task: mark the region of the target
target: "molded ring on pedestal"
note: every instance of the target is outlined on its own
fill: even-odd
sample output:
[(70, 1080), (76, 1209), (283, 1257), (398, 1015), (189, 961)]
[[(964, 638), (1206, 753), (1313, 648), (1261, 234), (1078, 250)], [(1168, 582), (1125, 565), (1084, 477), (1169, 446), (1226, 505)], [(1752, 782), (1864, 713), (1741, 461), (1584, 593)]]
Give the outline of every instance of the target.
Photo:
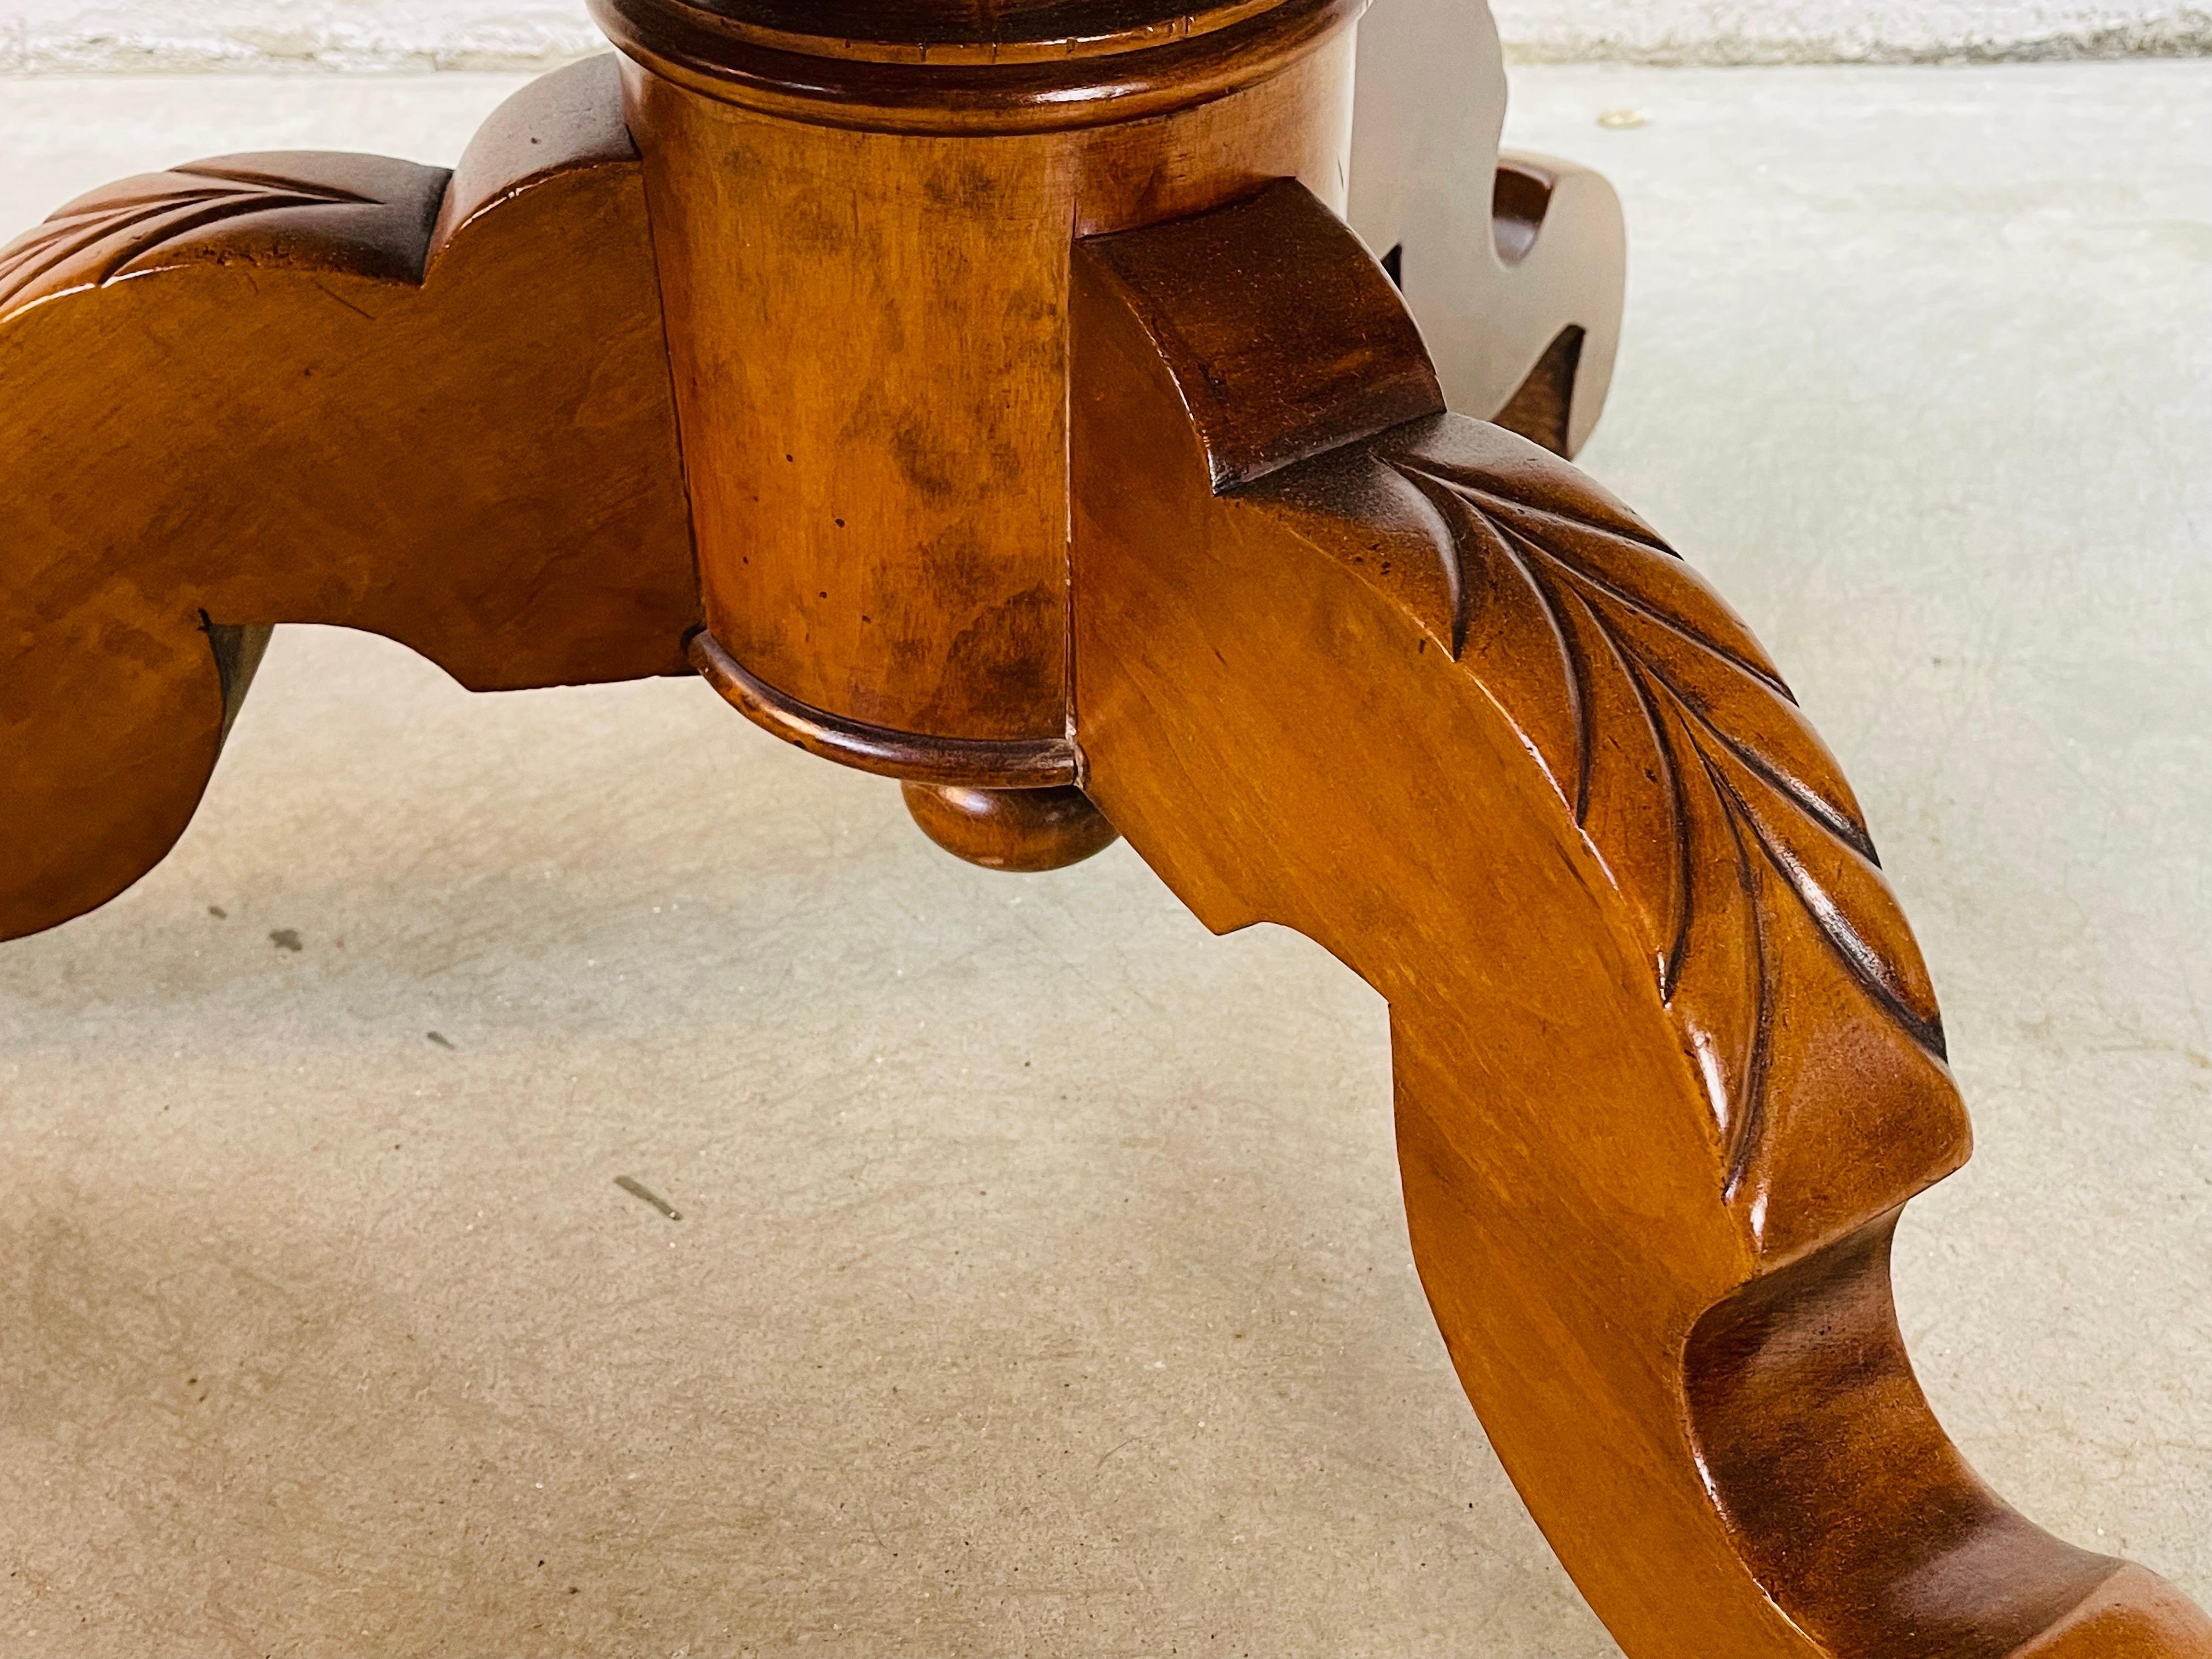
[(1284, 0), (1217, 0), (1194, 8), (1183, 0), (681, 0), (686, 9), (703, 15), (736, 40), (800, 55), (890, 63), (988, 64), (1112, 55), (1203, 36), (1273, 9)]
[(729, 702), (764, 730), (811, 753), (865, 772), (923, 784), (1007, 790), (1047, 788), (1076, 784), (1079, 780), (1078, 751), (1070, 738), (1001, 739), (962, 738), (905, 732), (849, 719), (805, 703), (750, 674), (703, 628), (690, 637), (687, 652), (693, 666)]
[(787, 118), (830, 125), (936, 133), (1054, 131), (1139, 119), (1230, 94), (1290, 66), (1363, 12), (1369, 0), (1241, 0), (1163, 15), (1153, 0), (1102, 3), (903, 7), (895, 25), (852, 36), (829, 32), (834, 26), (862, 27), (885, 8), (849, 3), (828, 9), (765, 0), (589, 0), (595, 21), (620, 50), (656, 74), (701, 94)]

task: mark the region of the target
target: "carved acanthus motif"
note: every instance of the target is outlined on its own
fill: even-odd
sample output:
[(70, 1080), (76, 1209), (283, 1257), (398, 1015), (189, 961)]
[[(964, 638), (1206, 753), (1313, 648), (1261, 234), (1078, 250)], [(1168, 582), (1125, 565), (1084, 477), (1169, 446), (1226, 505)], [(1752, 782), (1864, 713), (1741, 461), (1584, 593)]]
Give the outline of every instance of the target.
[(1739, 618), (1653, 532), (1575, 471), (1519, 444), (1493, 458), (1453, 441), (1450, 422), (1411, 439), (1386, 434), (1370, 452), (1425, 501), (1438, 520), (1457, 650), (1517, 724), (1641, 921), (1662, 994), (1701, 1071), (1726, 1149), (1731, 1198), (1758, 1152), (1765, 1125), (1779, 951), (1792, 948), (1778, 908), (1795, 904), (1865, 994), (1927, 1052), (1943, 1055), (1941, 1018), (1922, 962), (1848, 785), (1773, 665)]
[(46, 292), (104, 283), (135, 260), (180, 234), (218, 222), (275, 209), (369, 204), (370, 198), (330, 185), (204, 164), (125, 181), (79, 199), (0, 250), (0, 311), (31, 296), (34, 289)]

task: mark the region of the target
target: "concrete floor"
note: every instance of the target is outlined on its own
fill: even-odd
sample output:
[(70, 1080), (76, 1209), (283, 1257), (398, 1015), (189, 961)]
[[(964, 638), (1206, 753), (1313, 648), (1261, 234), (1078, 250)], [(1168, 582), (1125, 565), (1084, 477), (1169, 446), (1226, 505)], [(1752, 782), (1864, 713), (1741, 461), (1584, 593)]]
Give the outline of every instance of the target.
[[(1389, 1145), (1383, 1009), (1312, 946), (1272, 931), (1211, 939), (1124, 848), (1073, 872), (1014, 880), (945, 860), (907, 826), (891, 788), (781, 749), (690, 682), (474, 699), (381, 640), (309, 629), (280, 635), (200, 817), (169, 863), (105, 912), (1, 952), (0, 1656), (258, 1655), (537, 1659), (563, 1656), (1600, 1656), (1613, 1651), (1527, 1522), (1456, 1391), (1407, 1263)], [(1976, 1463), (2038, 1519), (2212, 1593), (2212, 63), (1974, 70), (1522, 71), (1513, 138), (1605, 166), (1627, 198), (1636, 260), (1617, 400), (1584, 464), (1688, 549), (1760, 630), (1849, 766), (1932, 960), (1982, 1143), (1977, 1162), (1910, 1212), (1899, 1265), (1905, 1316), (1929, 1389)], [(331, 143), (447, 159), (508, 82), (449, 79), (15, 82), (0, 100), (0, 210), (20, 222), (103, 177), (216, 149)], [(673, 1224), (613, 1183), (631, 1175), (682, 1210)]]

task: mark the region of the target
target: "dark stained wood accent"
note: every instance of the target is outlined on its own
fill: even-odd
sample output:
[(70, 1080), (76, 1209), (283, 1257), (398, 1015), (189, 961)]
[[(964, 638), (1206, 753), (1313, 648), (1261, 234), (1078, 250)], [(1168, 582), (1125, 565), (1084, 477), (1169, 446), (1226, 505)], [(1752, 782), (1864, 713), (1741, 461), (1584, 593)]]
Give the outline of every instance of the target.
[(1499, 260), (1510, 266), (1522, 263), (1535, 246), (1549, 214), (1557, 180), (1553, 173), (1528, 162), (1502, 156), (1494, 174), (1492, 191), (1492, 234)]
[(1304, 210), (1315, 199), (1298, 183), (1285, 179), (1239, 204), (1135, 237), (1104, 237), (1089, 243), (1086, 256), (1111, 271), (1130, 304), (1152, 321), (1164, 349), (1175, 353), (1190, 423), (1201, 438), (1216, 489), (1249, 483), (1342, 441), (1341, 434), (1365, 435), (1444, 408), (1443, 394), (1414, 324), (1401, 305), (1364, 305), (1382, 268), (1334, 214)]
[(696, 585), (639, 165), (623, 129), (611, 58), (541, 81), (502, 112), (456, 176), (379, 158), (322, 155), (230, 156), (103, 188), (0, 252), (0, 495), (11, 507), (0, 610), (7, 696), (0, 703), (0, 788), (12, 825), (0, 886), (0, 939), (39, 931), (100, 904), (131, 884), (173, 845), (199, 800), (270, 623), (341, 623), (398, 639), (479, 690), (683, 672), (682, 636), (698, 617)]
[[(1335, 308), (1305, 307), (1310, 281), (1251, 313), (1310, 319), (1304, 344), (1264, 324), (1282, 358), (1272, 378), (1235, 348), (1231, 383), (1182, 325), (1217, 314), (1216, 271), (1262, 266), (1291, 216), (1327, 210), (1287, 191), (1249, 211), (1085, 245), (1076, 264), (1076, 722), (1089, 793), (1170, 886), (1217, 932), (1270, 920), (1313, 937), (1390, 1000), (1404, 1185), (1416, 1258), (1450, 1353), (1499, 1454), (1553, 1545), (1625, 1650), (1640, 1658), (2021, 1659), (2062, 1653), (2212, 1656), (2212, 1624), (2145, 1572), (2058, 1542), (2008, 1510), (1966, 1469), (1917, 1393), (1889, 1309), (1886, 1241), (1899, 1205), (1963, 1162), (1970, 1144), (1926, 974), (1847, 786), (1748, 630), (1648, 526), (1553, 455), (1495, 427), (1444, 415), (1370, 432), (1225, 491), (1207, 428), (1264, 432), (1267, 404), (1215, 411), (1225, 383), (1260, 390), (1305, 451), (1315, 386), (1328, 382), (1338, 339), (1401, 304), (1381, 270), (1351, 257)], [(1206, 234), (1223, 246), (1185, 258), (1187, 296), (1132, 244)]]
[(273, 625), (240, 626), (217, 624), (204, 620), (203, 623), (216, 664), (223, 711), (217, 744), (227, 740), (274, 633)]
[(1203, 36), (1275, 9), (1282, 0), (1222, 0), (1213, 4), (1163, 3), (1163, 0), (684, 0), (684, 9), (712, 19), (730, 38), (812, 56), (900, 63), (932, 64), (972, 62), (991, 64), (1034, 58), (1083, 58), (1121, 54)]
[(845, 719), (797, 700), (751, 674), (704, 629), (690, 640), (690, 661), (732, 707), (772, 734), (811, 753), (860, 770), (930, 785), (1020, 789), (1073, 783), (1078, 771), (1075, 749), (1068, 738), (1010, 739), (952, 738), (899, 731)]
[(1118, 831), (1077, 787), (1017, 790), (944, 787), (910, 782), (902, 787), (903, 799), (916, 823), (936, 845), (969, 863), (1002, 872), (1035, 873), (1071, 866), (1104, 851), (1119, 839)]
[(1169, 12), (1143, 0), (1124, 4), (879, 5), (696, 4), (688, 0), (590, 0), (594, 20), (625, 53), (663, 79), (698, 94), (792, 121), (920, 133), (1032, 133), (1134, 124), (1252, 88), (1296, 64), (1355, 20), (1367, 0), (1255, 0)]
[(2004, 1659), (2058, 1625), (2114, 1577), (2114, 1560), (2060, 1543), (1997, 1500), (1942, 1432), (1916, 1381), (1894, 1313), (1888, 1261), (1897, 1211), (1744, 1287), (1700, 1318), (1684, 1357), (1692, 1427), (1712, 1486), (1758, 1577), (1803, 1626), (1840, 1652), (1889, 1652), (1906, 1633), (1929, 1659)]
[(1556, 337), (1512, 398), (1492, 418), (1494, 423), (1526, 438), (1565, 458), (1571, 454), (1574, 388), (1586, 334), (1579, 325), (1568, 326)]

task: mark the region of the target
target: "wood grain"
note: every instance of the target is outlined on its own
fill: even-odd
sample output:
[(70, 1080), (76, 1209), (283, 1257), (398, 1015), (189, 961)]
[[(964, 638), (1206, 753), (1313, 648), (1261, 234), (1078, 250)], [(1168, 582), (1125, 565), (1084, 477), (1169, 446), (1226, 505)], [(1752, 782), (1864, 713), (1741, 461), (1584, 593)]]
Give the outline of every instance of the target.
[(1249, 483), (1223, 469), (1223, 446), (1250, 447), (1266, 407), (1217, 408), (1222, 387), (1180, 322), (1213, 315), (1212, 271), (1276, 281), (1273, 249), (1328, 236), (1334, 216), (1294, 185), (1207, 220), (1223, 246), (1176, 262), (1146, 256), (1152, 229), (1085, 246), (1076, 266), (1076, 726), (1091, 796), (1180, 896), (1217, 931), (1272, 920), (1315, 938), (1390, 1000), (1402, 1173), (1416, 1258), (1454, 1363), (1502, 1459), (1562, 1560), (1626, 1650), (1644, 1659), (1766, 1656), (2212, 1655), (2212, 1624), (2148, 1574), (2050, 1538), (1992, 1496), (1952, 1449), (1913, 1381), (1890, 1302), (1887, 1243), (1900, 1205), (1963, 1161), (1970, 1145), (1926, 975), (1845, 784), (1748, 630), (1644, 523), (1557, 458), (1495, 427), (1431, 411), (1373, 432), (1357, 394), (1331, 394), (1338, 341), (1386, 336), (1401, 299), (1348, 232), (1335, 231), (1341, 284), (1285, 272), (1274, 306), (1311, 330), (1267, 377), (1238, 355), (1239, 380), (1302, 435), (1335, 396), (1343, 441)]
[(683, 9), (713, 22), (728, 40), (819, 58), (893, 63), (1000, 64), (1033, 60), (1104, 57), (1195, 39), (1251, 19), (1276, 8), (1281, 0), (1225, 0), (1206, 6), (1159, 0), (683, 0)]
[(590, 0), (593, 18), (624, 53), (660, 78), (698, 94), (797, 123), (935, 134), (1065, 131), (1089, 126), (1128, 126), (1250, 88), (1296, 64), (1356, 19), (1367, 0), (1228, 0), (1219, 5), (1167, 9), (1146, 0), (1053, 0), (983, 5), (853, 0), (826, 8), (786, 0), (755, 4), (747, 0)]
[(811, 754), (865, 772), (928, 786), (1013, 788), (1061, 787), (1073, 783), (1079, 763), (1073, 744), (1065, 737), (996, 739), (933, 736), (896, 730), (842, 717), (793, 699), (751, 675), (703, 627), (690, 637), (689, 659), (704, 679), (734, 708), (763, 729)]
[(1341, 198), (1353, 40), (1346, 31), (1261, 83), (1164, 118), (1065, 132), (957, 137), (880, 132), (775, 118), (685, 89), (635, 64), (626, 71), (631, 125), (644, 148), (709, 629), (730, 659), (781, 697), (842, 720), (923, 737), (1001, 741), (1064, 740), (1066, 730), (1066, 305), (1071, 234), (1183, 217), (1291, 176)]
[(473, 690), (498, 690), (684, 672), (682, 639), (698, 610), (641, 175), (608, 58), (541, 81), (495, 118), (455, 174), (368, 156), (227, 156), (96, 191), (0, 252), (0, 490), (13, 509), (0, 596), (7, 697), (0, 707), (0, 791), (14, 824), (0, 878), (0, 938), (39, 931), (107, 901), (156, 862), (184, 829), (205, 786), (270, 624), (312, 621), (366, 628), (412, 646)]
[(902, 797), (916, 823), (935, 844), (963, 860), (985, 868), (1016, 873), (1034, 873), (1068, 867), (1103, 852), (1120, 837), (1110, 823), (1079, 789), (1073, 787), (1027, 790), (943, 787), (909, 782), (902, 786)]
[[(484, 690), (698, 670), (749, 716), (814, 753), (894, 776), (939, 844), (994, 869), (1057, 868), (1127, 836), (1209, 927), (1278, 921), (1319, 941), (1390, 1001), (1402, 1176), (1415, 1258), (1459, 1376), (1528, 1506), (1601, 1616), (1636, 1659), (2212, 1659), (2212, 1622), (2148, 1572), (2052, 1539), (1991, 1494), (1946, 1438), (1914, 1380), (1890, 1297), (1889, 1244), (1901, 1207), (1969, 1152), (1934, 990), (1851, 790), (1757, 640), (1651, 526), (1565, 463), (1602, 400), (1619, 307), (1619, 206), (1595, 175), (1539, 157), (1498, 159), (1488, 83), (1455, 102), (1405, 208), (1404, 295), (1346, 223), (1355, 0), (1240, 0), (1179, 13), (1142, 0), (598, 0), (628, 54), (544, 80), (501, 112), (453, 174), (365, 156), (226, 156), (94, 191), (0, 252), (0, 489), (18, 508), (5, 568), (0, 937), (52, 926), (121, 891), (184, 828), (277, 623), (331, 622), (385, 632)], [(1440, 217), (1443, 156), (1481, 187)], [(1525, 436), (1446, 410), (1464, 391)]]
[[(1452, 605), (1435, 619), (1441, 642), (1479, 678), (1527, 740), (1638, 921), (1656, 988), (1696, 1060), (1727, 1154), (1723, 1194), (1759, 1216), (1775, 1119), (1795, 1080), (1780, 1073), (1781, 990), (1796, 971), (1788, 953), (1808, 948), (1841, 963), (1866, 996), (1929, 1057), (1941, 1061), (1945, 1046), (1932, 989), (1850, 788), (1765, 653), (1720, 599), (1644, 524), (1584, 477), (1538, 463), (1480, 426), (1447, 419), (1418, 422), (1278, 483), (1270, 494), (1318, 532), (1346, 498), (1406, 489), (1435, 514), (1430, 550)], [(1381, 471), (1350, 479), (1352, 465)]]
[(1561, 331), (1510, 398), (1490, 417), (1492, 422), (1542, 446), (1567, 459), (1577, 454), (1575, 389), (1587, 341), (1587, 332), (1580, 325), (1571, 325)]

